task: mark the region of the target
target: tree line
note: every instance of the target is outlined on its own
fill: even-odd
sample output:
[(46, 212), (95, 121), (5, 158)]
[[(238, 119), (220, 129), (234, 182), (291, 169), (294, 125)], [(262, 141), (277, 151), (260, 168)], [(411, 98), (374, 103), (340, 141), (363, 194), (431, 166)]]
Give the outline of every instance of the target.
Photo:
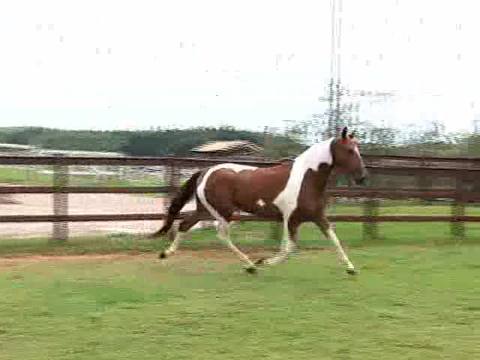
[(191, 149), (211, 141), (247, 140), (263, 147), (268, 142), (265, 152), (267, 156), (276, 157), (284, 157), (293, 155), (301, 150), (303, 145), (295, 139), (287, 134), (266, 134), (262, 132), (243, 130), (222, 126), (224, 127), (201, 127), (186, 129), (162, 129), (139, 131), (105, 131), (83, 130), (66, 130), (35, 127), (0, 128), (0, 142), (5, 143), (31, 145), (46, 149), (95, 151), (102, 152), (119, 152), (134, 156), (152, 156), (185, 155), (191, 154)]
[[(182, 156), (191, 154), (191, 149), (210, 141), (227, 140), (247, 140), (264, 147), (266, 156), (275, 159), (295, 156), (313, 142), (321, 140), (322, 133), (327, 130), (322, 125), (315, 122), (298, 122), (286, 127), (282, 132), (270, 133), (241, 130), (231, 127), (199, 127), (187, 129), (162, 129), (139, 131), (105, 131), (83, 130), (66, 130), (35, 127), (0, 128), (0, 142), (17, 144), (32, 145), (47, 149), (95, 151), (104, 152), (120, 152), (134, 156), (156, 156), (177, 155)], [(444, 156), (480, 156), (480, 134), (446, 133), (441, 125), (434, 123), (425, 130), (413, 128), (396, 129), (384, 126), (374, 126), (366, 122), (353, 124), (347, 122), (356, 132), (356, 136), (360, 139), (362, 154), (391, 155)]]

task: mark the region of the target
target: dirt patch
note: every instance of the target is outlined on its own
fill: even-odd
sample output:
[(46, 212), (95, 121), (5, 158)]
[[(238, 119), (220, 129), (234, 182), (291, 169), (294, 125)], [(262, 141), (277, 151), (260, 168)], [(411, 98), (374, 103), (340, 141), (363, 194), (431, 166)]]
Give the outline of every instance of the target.
[[(157, 260), (159, 255), (155, 254), (98, 254), (76, 255), (32, 255), (24, 256), (4, 257), (0, 258), (0, 266), (8, 267), (27, 263), (46, 262), (68, 262), (101, 261), (146, 260)], [(168, 259), (164, 260), (166, 262), (177, 259), (182, 260), (189, 258), (200, 260), (203, 259), (212, 259), (218, 261), (224, 261), (229, 263), (240, 261), (233, 253), (227, 250), (203, 249), (201, 250), (184, 250), (180, 251), (175, 255)], [(249, 257), (256, 259), (273, 254), (267, 251), (259, 250), (260, 251), (248, 252)]]
[(20, 264), (42, 262), (63, 262), (88, 261), (102, 261), (123, 260), (135, 258), (139, 258), (143, 257), (148, 258), (144, 255), (115, 254), (108, 254), (104, 255), (96, 254), (90, 255), (60, 255), (56, 256), (54, 255), (50, 256), (44, 255), (37, 255), (0, 258), (0, 266), (12, 266)]
[[(202, 250), (190, 251), (181, 251), (175, 256), (179, 258), (191, 258), (195, 261), (208, 259), (220, 262), (227, 263), (237, 263), (241, 264), (241, 260), (233, 253), (227, 249), (223, 250), (210, 249), (206, 250)], [(260, 249), (257, 249), (249, 251), (244, 251), (253, 262), (261, 258), (265, 258), (273, 255), (273, 252), (271, 251)]]
[[(69, 194), (69, 214), (110, 214), (151, 213), (157, 214), (164, 211), (165, 199), (158, 197), (124, 194)], [(69, 227), (71, 236), (101, 234), (127, 233), (145, 235), (155, 232), (162, 225), (163, 221), (125, 221), (123, 222), (96, 222), (70, 223)], [(0, 215), (46, 215), (53, 214), (53, 196), (49, 194), (10, 194), (6, 197), (0, 195)], [(50, 237), (52, 233), (52, 223), (47, 223), (0, 223), (0, 238)], [(193, 202), (186, 205), (185, 210), (193, 210), (195, 206)]]
[(7, 194), (4, 194), (0, 195), (0, 204), (6, 204), (10, 205), (15, 204), (19, 204), (19, 202), (13, 199), (12, 196), (12, 195)]

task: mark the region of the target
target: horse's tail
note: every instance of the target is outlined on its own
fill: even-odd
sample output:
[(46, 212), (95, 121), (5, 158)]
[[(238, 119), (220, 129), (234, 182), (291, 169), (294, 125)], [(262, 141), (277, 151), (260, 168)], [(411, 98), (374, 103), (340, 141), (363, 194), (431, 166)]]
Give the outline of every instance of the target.
[(193, 196), (195, 192), (197, 185), (197, 181), (202, 172), (203, 171), (198, 171), (192, 175), (182, 187), (172, 200), (168, 210), (167, 218), (165, 223), (162, 227), (157, 234), (162, 235), (166, 234), (170, 229), (176, 217), (183, 207)]

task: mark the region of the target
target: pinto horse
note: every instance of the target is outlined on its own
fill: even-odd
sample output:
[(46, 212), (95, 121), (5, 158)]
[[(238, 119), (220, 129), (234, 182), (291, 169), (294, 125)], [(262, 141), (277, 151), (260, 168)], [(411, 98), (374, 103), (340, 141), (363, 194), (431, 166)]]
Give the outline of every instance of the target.
[[(313, 145), (293, 160), (275, 166), (261, 168), (229, 163), (219, 164), (197, 172), (186, 182), (171, 202), (165, 224), (154, 236), (170, 233), (173, 240), (169, 248), (160, 253), (160, 258), (165, 258), (175, 253), (185, 233), (199, 221), (210, 215), (218, 221), (218, 235), (240, 259), (244, 261), (248, 272), (254, 273), (259, 265), (271, 265), (283, 262), (295, 248), (297, 241), (297, 231), (302, 222), (315, 222), (322, 232), (336, 247), (339, 256), (346, 266), (347, 273), (356, 274), (354, 266), (349, 259), (326, 216), (325, 209), (327, 204), (326, 191), (327, 182), (333, 169), (338, 172), (351, 174), (357, 183), (362, 183), (367, 175), (365, 167), (359, 151), (356, 139), (344, 128), (340, 137), (327, 140)], [(229, 231), (229, 225), (236, 210), (283, 222), (283, 237), (280, 250), (275, 256), (254, 262), (231, 242)], [(175, 219), (183, 207), (192, 197), (196, 196), (197, 210), (181, 221), (177, 229), (171, 229)]]

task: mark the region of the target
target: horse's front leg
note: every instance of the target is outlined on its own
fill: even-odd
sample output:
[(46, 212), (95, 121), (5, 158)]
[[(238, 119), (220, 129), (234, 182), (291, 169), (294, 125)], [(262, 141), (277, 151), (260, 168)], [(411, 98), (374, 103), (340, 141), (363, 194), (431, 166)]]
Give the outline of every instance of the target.
[(284, 261), (295, 248), (295, 243), (297, 239), (297, 235), (298, 223), (290, 219), (290, 217), (285, 217), (283, 220), (283, 234), (282, 241), (279, 253), (271, 258), (257, 260), (257, 264), (274, 265)]
[(349, 259), (333, 229), (333, 228), (325, 216), (321, 216), (316, 222), (322, 232), (336, 247), (337, 252), (342, 262), (347, 266), (346, 272), (351, 275), (357, 274), (356, 273), (355, 267)]

